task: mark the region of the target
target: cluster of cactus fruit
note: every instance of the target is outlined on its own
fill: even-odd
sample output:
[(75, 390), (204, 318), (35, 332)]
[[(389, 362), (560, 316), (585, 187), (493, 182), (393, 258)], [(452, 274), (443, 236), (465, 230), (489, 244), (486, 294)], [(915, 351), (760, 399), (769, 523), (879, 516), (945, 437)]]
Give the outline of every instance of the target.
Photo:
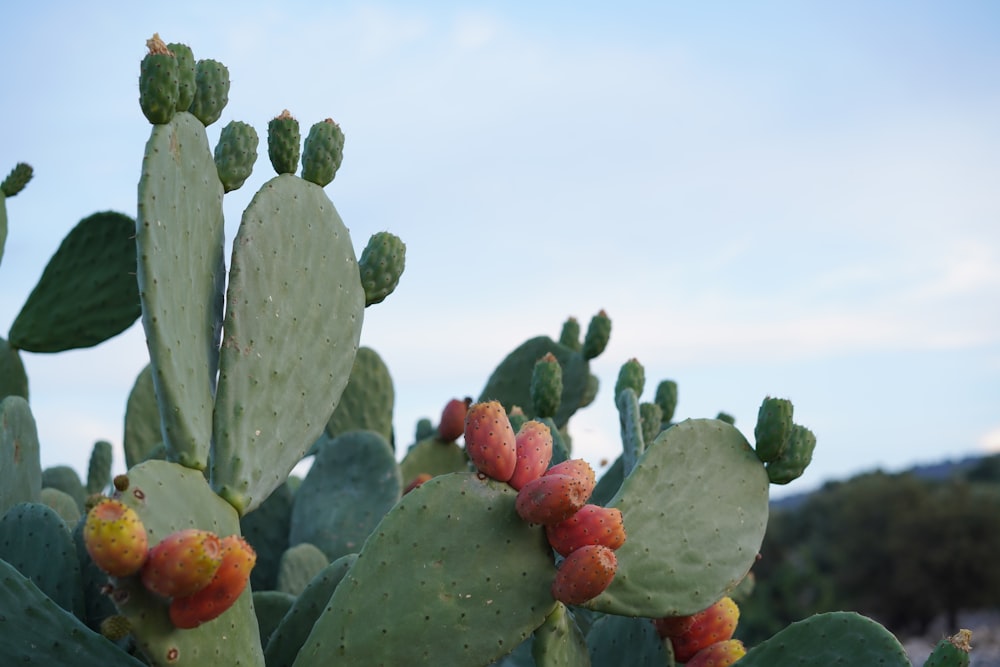
[[(903, 667), (910, 665), (897, 639), (875, 621), (847, 611), (813, 616), (746, 650), (731, 637), (737, 614), (731, 596), (754, 564), (767, 524), (769, 486), (797, 479), (811, 460), (816, 438), (793, 420), (790, 401), (767, 397), (760, 406), (753, 447), (726, 417), (673, 422), (678, 386), (664, 379), (651, 402), (642, 401), (646, 373), (636, 358), (622, 364), (613, 398), (620, 417), (622, 453), (598, 479), (587, 461), (571, 458), (570, 418), (597, 398), (599, 386), (588, 364), (607, 348), (612, 320), (601, 310), (583, 334), (578, 320), (569, 317), (557, 339), (542, 335), (521, 344), (501, 361), (478, 397), (447, 401), (437, 426), (422, 419), (410, 448), (396, 454), (391, 376), (376, 351), (359, 345), (364, 311), (393, 293), (404, 268), (405, 244), (387, 231), (374, 234), (359, 258), (325, 188), (341, 166), (345, 136), (331, 119), (314, 124), (302, 145), (298, 122), (286, 111), (268, 123), (267, 154), (277, 175), (260, 187), (243, 214), (226, 271), (221, 200), (251, 175), (260, 141), (252, 126), (232, 120), (212, 152), (204, 129), (222, 116), (228, 100), (229, 72), (220, 62), (194, 59), (191, 48), (154, 37), (140, 66), (140, 107), (153, 127), (143, 155), (136, 218), (108, 211), (87, 218), (64, 240), (0, 348), (0, 663), (122, 666), (227, 664), (308, 667), (332, 664), (540, 665), (815, 665), (845, 662)], [(111, 446), (97, 443), (86, 486), (69, 470), (40, 470), (38, 439), (19, 353), (55, 351), (97, 345), (142, 317), (150, 359), (128, 398), (124, 439), (127, 474), (111, 480)], [(937, 647), (927, 665), (968, 665), (968, 636), (960, 634)], [(22, 190), (32, 171), (20, 164), (0, 186), (0, 251), (7, 232), (5, 200)], [(290, 477), (293, 467), (314, 456), (305, 480)], [(66, 283), (90, 285), (76, 293)]]

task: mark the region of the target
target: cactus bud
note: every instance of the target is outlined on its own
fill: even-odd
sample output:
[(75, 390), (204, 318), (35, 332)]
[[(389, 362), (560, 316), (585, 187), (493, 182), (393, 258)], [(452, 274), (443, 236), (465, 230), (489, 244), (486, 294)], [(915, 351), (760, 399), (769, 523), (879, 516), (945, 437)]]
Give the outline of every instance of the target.
[(313, 125), (305, 139), (302, 156), (302, 178), (323, 187), (332, 182), (342, 162), (343, 155), (344, 137), (342, 130), (333, 120), (329, 118)]
[(19, 193), (23, 189), (33, 176), (33, 170), (31, 166), (19, 161), (5, 179), (0, 184), (0, 192), (6, 197), (12, 197)]
[(379, 303), (394, 291), (405, 268), (405, 244), (395, 235), (385, 231), (372, 234), (358, 261), (367, 306)]
[(659, 383), (656, 391), (654, 401), (661, 409), (663, 413), (663, 420), (664, 424), (669, 424), (673, 419), (678, 399), (678, 390), (676, 382), (669, 380), (664, 380)]
[(778, 484), (786, 484), (801, 476), (811, 460), (816, 443), (816, 436), (808, 429), (799, 425), (794, 425), (783, 452), (780, 457), (766, 464), (766, 469), (771, 483)]
[(549, 351), (534, 364), (530, 386), (530, 394), (535, 415), (540, 418), (554, 418), (559, 408), (563, 388), (562, 369), (555, 355)]
[(793, 405), (789, 400), (776, 398), (766, 397), (760, 406), (754, 432), (756, 452), (761, 461), (766, 463), (779, 458), (782, 454), (793, 427)]
[(579, 322), (575, 317), (569, 317), (564, 323), (560, 334), (559, 343), (574, 351), (580, 351), (582, 347), (580, 339), (581, 330)]
[(268, 155), (272, 165), (277, 174), (294, 174), (298, 167), (301, 140), (298, 122), (287, 109), (268, 123)]
[(169, 122), (176, 111), (176, 105), (179, 92), (178, 63), (174, 55), (167, 47), (157, 33), (147, 41), (148, 52), (141, 62), (139, 87), (140, 91), (140, 106), (149, 123), (164, 124)]
[(611, 329), (611, 320), (603, 309), (590, 320), (584, 340), (582, 350), (584, 358), (588, 360), (593, 359), (600, 355), (605, 349), (609, 341)]
[(218, 120), (227, 103), (230, 86), (229, 72), (225, 65), (215, 60), (205, 59), (198, 61), (196, 65), (195, 94), (188, 110), (202, 122), (206, 127)]
[(631, 388), (635, 393), (637, 398), (641, 395), (644, 389), (645, 382), (644, 369), (640, 362), (634, 357), (621, 366), (615, 387), (614, 394), (616, 399), (622, 390), (626, 388)]
[(238, 121), (231, 121), (221, 131), (219, 140), (214, 153), (214, 159), (220, 180), (226, 193), (239, 188), (251, 174), (257, 157), (257, 151), (259, 140), (256, 130), (248, 124)]
[(194, 99), (196, 84), (196, 62), (190, 47), (180, 43), (170, 43), (166, 46), (174, 56), (177, 62), (178, 94), (175, 106), (175, 111), (187, 111)]

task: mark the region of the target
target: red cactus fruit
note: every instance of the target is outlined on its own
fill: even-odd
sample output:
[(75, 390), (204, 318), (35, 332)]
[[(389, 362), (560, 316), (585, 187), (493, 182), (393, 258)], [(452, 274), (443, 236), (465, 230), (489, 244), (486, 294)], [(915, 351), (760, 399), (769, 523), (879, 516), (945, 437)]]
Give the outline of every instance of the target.
[(83, 536), (86, 549), (95, 564), (107, 574), (118, 577), (129, 576), (139, 571), (146, 559), (148, 550), (148, 540), (145, 529), (137, 513), (125, 504), (117, 500), (105, 498), (93, 506), (88, 512), (83, 531)]
[(545, 471), (544, 475), (566, 474), (577, 478), (585, 488), (588, 500), (596, 484), (596, 477), (593, 469), (584, 459), (570, 459), (557, 464)]
[(588, 545), (602, 545), (615, 551), (625, 542), (626, 536), (621, 511), (614, 508), (607, 508), (591, 504), (587, 504), (567, 519), (545, 527), (546, 536), (553, 549), (562, 556), (567, 556), (578, 548)]
[(506, 482), (512, 477), (517, 462), (516, 438), (509, 419), (500, 401), (488, 401), (474, 404), (469, 407), (464, 426), (466, 451), (476, 468), (484, 474), (499, 481)]
[(585, 505), (591, 494), (578, 479), (569, 475), (556, 474), (558, 475), (544, 475), (524, 485), (518, 493), (515, 503), (515, 508), (520, 517), (527, 522), (545, 525), (556, 524), (570, 517)]
[(141, 581), (148, 590), (166, 598), (190, 596), (210, 583), (222, 562), (221, 542), (217, 535), (209, 531), (197, 529), (186, 529), (170, 534), (149, 550), (147, 559), (141, 570)]
[(736, 603), (729, 597), (724, 597), (706, 609), (688, 617), (670, 617), (654, 620), (656, 628), (661, 637), (669, 638), (673, 647), (675, 657), (678, 662), (687, 663), (698, 651), (715, 643), (731, 639), (738, 623), (739, 609)]
[(427, 481), (432, 480), (432, 475), (428, 473), (419, 473), (407, 484), (403, 490), (402, 495), (404, 495), (417, 488)]
[(443, 442), (453, 442), (464, 433), (466, 415), (473, 399), (467, 397), (463, 400), (457, 399), (452, 399), (448, 402), (443, 410), (438, 428), (438, 438)]
[(192, 595), (184, 597), (174, 597), (169, 608), (169, 616), (174, 626), (183, 629), (190, 629), (216, 618), (229, 609), (246, 587), (250, 573), (256, 562), (256, 555), (251, 546), (240, 537), (234, 535), (221, 539), (222, 562), (209, 584)]
[(588, 545), (575, 550), (560, 565), (551, 588), (552, 597), (566, 605), (579, 605), (595, 597), (605, 590), (611, 582), (617, 570), (617, 558), (612, 550), (600, 545)]
[(741, 658), (747, 654), (744, 644), (739, 639), (730, 639), (723, 641), (717, 642), (700, 650), (686, 663), (686, 667), (729, 667)]
[(514, 472), (507, 483), (513, 488), (519, 490), (527, 483), (541, 476), (548, 467), (552, 456), (553, 438), (549, 427), (543, 423), (535, 420), (531, 420), (524, 423), (516, 434), (516, 448), (517, 460)]

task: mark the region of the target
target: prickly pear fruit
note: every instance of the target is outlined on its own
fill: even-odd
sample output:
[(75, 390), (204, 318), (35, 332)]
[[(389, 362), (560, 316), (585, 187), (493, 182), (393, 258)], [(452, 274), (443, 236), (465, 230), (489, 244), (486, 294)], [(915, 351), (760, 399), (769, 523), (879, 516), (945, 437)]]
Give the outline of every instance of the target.
[(766, 464), (766, 468), (770, 482), (776, 484), (786, 484), (801, 476), (811, 461), (816, 443), (816, 437), (808, 428), (794, 424), (780, 456)]
[(225, 65), (217, 61), (209, 59), (203, 59), (196, 62), (195, 85), (195, 92), (190, 106), (188, 110), (192, 114), (207, 127), (219, 119), (228, 101), (230, 86), (229, 72)]
[(444, 442), (453, 442), (464, 433), (465, 421), (468, 410), (472, 402), (471, 398), (467, 397), (463, 400), (455, 398), (448, 401), (443, 410), (437, 430), (438, 439)]
[[(398, 286), (401, 275), (405, 269), (405, 244), (398, 236), (383, 230), (371, 236), (358, 261), (362, 285), (365, 292), (365, 307), (382, 302)], [(305, 153), (303, 159), (303, 170), (305, 170)]]
[(617, 558), (612, 550), (600, 545), (587, 545), (572, 552), (560, 565), (552, 585), (551, 591), (554, 598), (566, 605), (579, 605), (595, 597), (605, 590), (612, 580), (617, 569)]
[(560, 406), (563, 387), (562, 367), (553, 352), (548, 352), (534, 363), (530, 386), (530, 394), (535, 415), (540, 418), (554, 418)]
[(729, 667), (745, 655), (746, 651), (744, 644), (739, 639), (731, 639), (717, 642), (699, 651), (686, 663), (686, 667)]
[(117, 642), (131, 634), (132, 629), (131, 624), (125, 616), (119, 615), (112, 615), (103, 619), (99, 626), (101, 634), (106, 638), (112, 641)]
[(344, 135), (340, 127), (331, 118), (325, 120), (312, 125), (305, 140), (302, 155), (302, 178), (323, 188), (332, 181), (342, 162), (344, 142)]
[(516, 444), (516, 436), (501, 402), (493, 400), (471, 405), (466, 416), (464, 433), (466, 450), (475, 467), (484, 474), (499, 481), (507, 482), (513, 474), (517, 463)]
[(644, 366), (635, 358), (627, 360), (620, 368), (614, 391), (616, 397), (624, 388), (631, 388), (635, 393), (637, 398), (642, 394), (645, 384)]
[(611, 327), (611, 321), (606, 312), (602, 308), (591, 320), (584, 338), (582, 349), (582, 353), (585, 359), (590, 360), (595, 358), (603, 352), (607, 345), (610, 337)]
[(678, 662), (687, 663), (698, 651), (715, 643), (731, 639), (738, 623), (740, 609), (732, 598), (724, 597), (706, 609), (689, 616), (660, 618), (654, 621), (658, 634), (662, 637), (669, 638), (673, 647), (675, 657)]
[(655, 394), (654, 402), (660, 407), (663, 413), (662, 418), (664, 425), (670, 423), (673, 419), (678, 400), (678, 387), (676, 382), (671, 380), (663, 380), (658, 385)]
[(231, 121), (222, 130), (214, 152), (214, 159), (219, 177), (225, 192), (229, 192), (237, 189), (242, 186), (251, 173), (257, 158), (257, 151), (259, 140), (256, 130), (251, 126), (240, 121)]
[(586, 545), (601, 545), (616, 551), (624, 543), (626, 538), (621, 511), (614, 508), (607, 508), (591, 504), (587, 504), (567, 519), (556, 524), (546, 526), (545, 531), (549, 543), (556, 552), (563, 556), (567, 556), (574, 551)]
[(588, 500), (596, 484), (596, 478), (594, 470), (587, 462), (582, 459), (569, 459), (553, 466), (546, 471), (544, 475), (566, 474), (580, 481), (584, 488)]
[(9, 198), (14, 196), (21, 192), (33, 176), (33, 169), (28, 163), (19, 162), (3, 180), (0, 184), (0, 192), (5, 197)]
[(87, 515), (83, 532), (85, 547), (95, 564), (107, 574), (118, 577), (127, 577), (139, 571), (146, 559), (148, 550), (148, 541), (145, 529), (137, 513), (126, 505), (117, 500), (105, 498), (92, 507)]
[(246, 587), (250, 573), (256, 562), (256, 553), (244, 539), (234, 535), (221, 539), (222, 562), (209, 584), (194, 594), (186, 597), (177, 597), (172, 600), (169, 609), (169, 616), (174, 626), (183, 629), (190, 629), (216, 618), (229, 609)]
[(924, 662), (924, 667), (968, 667), (970, 663), (971, 640), (972, 634), (970, 630), (962, 629), (953, 636), (942, 639), (937, 643), (928, 659)]
[(268, 123), (268, 155), (274, 169), (279, 174), (294, 174), (298, 167), (301, 139), (299, 122), (285, 109)]
[(515, 440), (516, 444), (517, 461), (514, 472), (507, 484), (519, 491), (527, 483), (542, 476), (551, 461), (553, 450), (553, 437), (548, 426), (541, 422), (534, 420), (524, 422), (517, 432)]
[(221, 542), (217, 535), (209, 531), (197, 529), (186, 529), (168, 535), (149, 550), (147, 559), (141, 570), (141, 581), (147, 589), (165, 598), (190, 596), (211, 582), (222, 561)]
[(174, 55), (177, 61), (178, 69), (178, 95), (175, 107), (176, 111), (186, 111), (190, 106), (194, 98), (196, 83), (196, 61), (190, 46), (180, 43), (170, 43), (166, 46)]
[(757, 420), (754, 431), (755, 439), (755, 448), (758, 458), (765, 463), (775, 460), (782, 455), (793, 428), (793, 406), (789, 400), (770, 397), (766, 397), (759, 408)]
[(546, 474), (525, 484), (520, 490), (515, 501), (515, 509), (522, 519), (530, 523), (545, 525), (556, 524), (569, 518), (584, 506), (589, 498), (592, 487), (589, 491), (578, 478), (565, 474)]
[(157, 33), (147, 41), (148, 52), (140, 64), (140, 106), (149, 123), (162, 124), (168, 123), (176, 112), (176, 103), (179, 92), (178, 63), (174, 55), (167, 47)]

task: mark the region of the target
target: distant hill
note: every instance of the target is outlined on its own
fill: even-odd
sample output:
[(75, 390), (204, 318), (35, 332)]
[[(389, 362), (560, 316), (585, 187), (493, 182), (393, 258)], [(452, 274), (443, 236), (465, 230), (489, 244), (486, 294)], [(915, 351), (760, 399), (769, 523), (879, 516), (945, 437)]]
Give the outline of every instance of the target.
[[(934, 481), (941, 481), (956, 477), (965, 475), (978, 466), (986, 459), (992, 458), (997, 459), (1000, 455), (975, 455), (956, 460), (948, 460), (936, 463), (918, 465), (893, 474), (912, 474), (919, 478)], [(791, 495), (771, 501), (770, 506), (773, 510), (794, 510), (803, 504), (816, 490)]]

